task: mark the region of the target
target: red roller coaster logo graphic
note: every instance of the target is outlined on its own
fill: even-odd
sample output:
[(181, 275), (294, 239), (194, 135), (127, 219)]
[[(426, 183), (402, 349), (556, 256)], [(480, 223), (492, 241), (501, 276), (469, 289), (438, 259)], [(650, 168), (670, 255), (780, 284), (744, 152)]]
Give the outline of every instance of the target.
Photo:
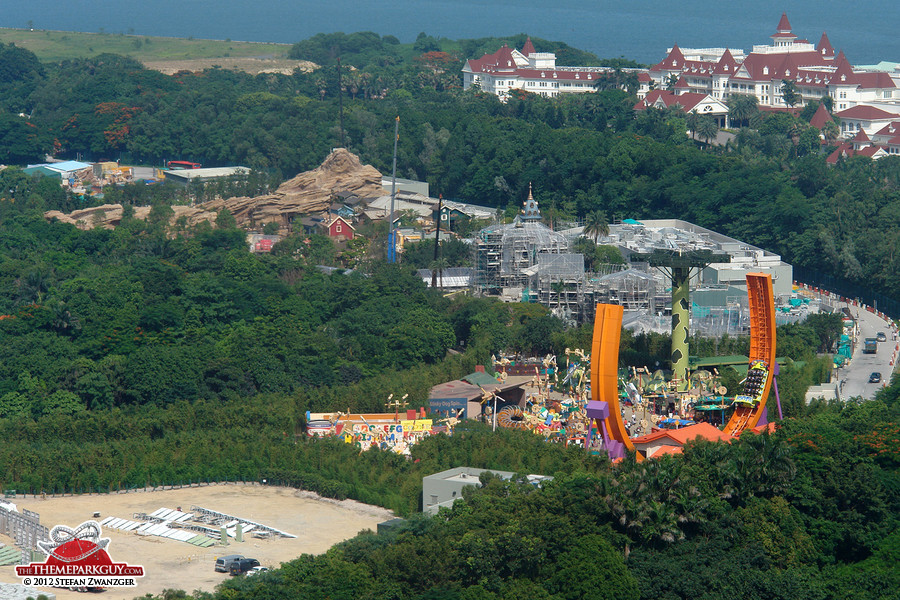
[(143, 566), (113, 562), (107, 551), (110, 539), (101, 537), (101, 527), (96, 521), (87, 521), (73, 529), (64, 525), (57, 525), (49, 533), (50, 540), (38, 543), (39, 548), (48, 555), (45, 562), (16, 567), (17, 574), (26, 585), (57, 587), (66, 587), (76, 589), (99, 589), (111, 587), (136, 587), (136, 579), (144, 576)]

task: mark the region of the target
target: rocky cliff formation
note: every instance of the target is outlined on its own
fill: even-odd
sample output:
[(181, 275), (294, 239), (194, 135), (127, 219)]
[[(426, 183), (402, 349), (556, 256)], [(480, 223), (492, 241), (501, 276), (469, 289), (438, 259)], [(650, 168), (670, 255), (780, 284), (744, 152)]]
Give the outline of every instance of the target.
[[(345, 149), (339, 148), (333, 151), (320, 166), (282, 183), (274, 193), (253, 198), (241, 197), (214, 200), (194, 207), (174, 206), (173, 223), (182, 216), (186, 217), (188, 224), (193, 225), (203, 220), (214, 223), (216, 215), (225, 208), (234, 216), (239, 226), (249, 229), (257, 228), (269, 222), (276, 222), (285, 234), (291, 221), (296, 216), (325, 212), (337, 192), (350, 192), (362, 198), (371, 198), (383, 195), (381, 184), (382, 175), (371, 165), (362, 165), (358, 157)], [(122, 207), (116, 204), (75, 211), (67, 215), (58, 211), (45, 212), (45, 218), (75, 224), (85, 230), (99, 225), (108, 228), (115, 227), (121, 221)], [(135, 218), (146, 220), (150, 207), (135, 207)]]

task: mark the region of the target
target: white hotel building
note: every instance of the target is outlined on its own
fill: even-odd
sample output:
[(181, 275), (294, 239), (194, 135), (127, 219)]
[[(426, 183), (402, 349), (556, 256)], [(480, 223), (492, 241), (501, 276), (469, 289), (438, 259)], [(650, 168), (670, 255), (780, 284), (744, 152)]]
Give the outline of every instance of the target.
[[(748, 55), (743, 50), (723, 48), (683, 49), (675, 45), (663, 60), (646, 71), (640, 71), (638, 98), (643, 101), (653, 89), (666, 90), (672, 77), (678, 82), (674, 94), (704, 94), (709, 96), (708, 101), (725, 102), (734, 94), (753, 95), (762, 110), (788, 110), (781, 92), (782, 81), (793, 81), (800, 100), (794, 107), (799, 108), (808, 101), (832, 97), (834, 116), (839, 119), (842, 135), (852, 138), (862, 129), (871, 137), (889, 123), (900, 120), (900, 65), (889, 63), (868, 67), (853, 67), (842, 52), (836, 53), (824, 32), (816, 45), (795, 35), (787, 16), (782, 14), (770, 45), (756, 45)], [(537, 53), (529, 38), (521, 51), (504, 46), (495, 53), (467, 61), (462, 71), (464, 90), (477, 83), (485, 91), (505, 99), (512, 90), (522, 90), (550, 97), (564, 93), (593, 92), (598, 78), (612, 69), (605, 67), (557, 67), (555, 53)], [(653, 96), (653, 104), (661, 101)]]
[(537, 53), (529, 37), (521, 50), (512, 49), (505, 45), (493, 54), (486, 54), (479, 59), (469, 59), (462, 70), (464, 90), (477, 83), (483, 91), (494, 94), (504, 100), (512, 90), (521, 90), (552, 98), (562, 93), (576, 93), (593, 92), (598, 77), (612, 70), (608, 67), (578, 67), (556, 66), (556, 55), (552, 53)]

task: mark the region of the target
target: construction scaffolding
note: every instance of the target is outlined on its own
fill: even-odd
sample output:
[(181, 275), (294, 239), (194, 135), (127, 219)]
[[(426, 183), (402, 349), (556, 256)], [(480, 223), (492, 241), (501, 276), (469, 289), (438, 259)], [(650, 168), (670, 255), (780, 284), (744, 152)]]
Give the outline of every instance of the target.
[(512, 224), (491, 226), (480, 231), (476, 237), (474, 247), (475, 252), (473, 286), (475, 292), (480, 294), (499, 295), (504, 288), (528, 288), (530, 278), (537, 272), (530, 268), (538, 266), (540, 255), (569, 253), (569, 244), (566, 238), (539, 222), (518, 219)]
[(4, 565), (19, 562), (24, 565), (29, 561), (32, 551), (39, 550), (38, 542), (49, 542), (49, 531), (47, 527), (40, 524), (40, 517), (38, 513), (23, 509), (21, 513), (5, 507), (0, 507), (0, 533), (8, 536), (13, 539), (17, 548), (0, 545), (0, 564)]

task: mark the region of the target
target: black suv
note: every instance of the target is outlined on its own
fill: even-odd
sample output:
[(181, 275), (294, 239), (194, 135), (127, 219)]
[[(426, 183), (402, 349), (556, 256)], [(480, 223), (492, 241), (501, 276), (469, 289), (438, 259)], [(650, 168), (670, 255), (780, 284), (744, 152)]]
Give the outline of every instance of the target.
[(882, 377), (880, 372), (872, 372), (869, 378), (869, 383), (880, 383), (882, 378)]
[(230, 566), (230, 575), (241, 575), (246, 573), (255, 567), (260, 566), (258, 559), (247, 558), (243, 558), (238, 560), (233, 561)]

